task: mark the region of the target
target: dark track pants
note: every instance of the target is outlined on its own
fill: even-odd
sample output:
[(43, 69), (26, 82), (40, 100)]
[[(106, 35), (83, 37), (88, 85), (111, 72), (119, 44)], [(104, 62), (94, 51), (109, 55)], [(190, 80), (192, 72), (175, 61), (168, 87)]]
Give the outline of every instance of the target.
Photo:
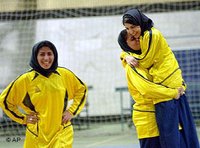
[(160, 141), (159, 137), (153, 137), (149, 138), (139, 139), (140, 144), (140, 148), (161, 148)]
[[(200, 148), (195, 125), (193, 119), (186, 96), (184, 95), (177, 100), (173, 100), (159, 103), (155, 105), (156, 117), (157, 122), (160, 134), (160, 141), (162, 148)], [(178, 125), (180, 124), (183, 130), (179, 130)]]

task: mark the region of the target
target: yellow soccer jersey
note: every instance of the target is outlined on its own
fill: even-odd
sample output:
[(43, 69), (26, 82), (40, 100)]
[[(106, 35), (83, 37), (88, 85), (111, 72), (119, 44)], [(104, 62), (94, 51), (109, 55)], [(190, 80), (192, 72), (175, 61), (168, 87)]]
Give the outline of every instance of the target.
[(165, 87), (166, 86), (159, 85), (151, 82), (152, 78), (147, 72), (147, 70), (140, 67), (136, 68), (131, 68), (128, 64), (124, 64), (124, 67), (129, 91), (135, 103), (134, 102), (133, 109), (133, 117), (132, 115), (133, 122), (136, 128), (137, 134), (139, 139), (145, 138), (154, 137), (159, 135), (158, 129), (155, 117), (155, 109), (152, 96), (165, 100), (167, 100), (173, 98), (178, 94), (178, 90)]
[[(172, 51), (168, 45), (164, 37), (163, 36), (160, 31), (153, 27), (151, 30), (152, 30), (152, 38), (151, 43), (149, 49), (149, 40), (150, 36), (149, 31), (145, 31), (144, 36), (140, 36), (140, 43), (142, 54), (139, 55), (134, 53), (128, 52), (122, 52), (120, 56), (123, 62), (123, 66), (125, 64), (125, 60), (124, 60), (126, 56), (130, 55), (138, 59), (140, 67), (145, 68), (143, 69), (148, 69), (148, 73), (152, 76), (152, 81), (157, 84), (159, 84), (172, 88), (177, 88), (182, 86), (183, 85), (185, 86), (183, 78), (182, 79), (182, 74), (177, 61)], [(164, 101), (163, 99), (154, 97), (154, 104), (168, 100), (167, 97)]]
[[(61, 124), (62, 120), (62, 113), (66, 110), (68, 101), (73, 99), (73, 103), (68, 110), (74, 116), (80, 113), (85, 104), (86, 100), (87, 92), (87, 86), (73, 73), (70, 70), (60, 67), (56, 69), (56, 72), (52, 73), (48, 78), (40, 74), (33, 70), (26, 73), (20, 76), (14, 81), (1, 93), (0, 98), (0, 104), (5, 113), (13, 120), (24, 125), (26, 121), (25, 116), (26, 113), (34, 112), (38, 113), (39, 120), (37, 124), (27, 124), (27, 132), (26, 136), (31, 136), (33, 140), (34, 139), (38, 146), (49, 145), (55, 137), (61, 134), (63, 129), (72, 124), (69, 122), (64, 125)], [(22, 108), (23, 112), (20, 112)], [(29, 137), (26, 139), (30, 139)]]
[(139, 67), (137, 68), (133, 68), (126, 64), (125, 69), (126, 77), (129, 91), (135, 102), (135, 109), (143, 110), (147, 110), (146, 108), (142, 108), (141, 104), (142, 105), (149, 104), (153, 103), (154, 98), (159, 98), (163, 100), (167, 100), (171, 98), (175, 98), (177, 96), (178, 92), (178, 89), (168, 88), (164, 86), (153, 83), (149, 80), (151, 80), (151, 76), (147, 73), (146, 74), (146, 70)]

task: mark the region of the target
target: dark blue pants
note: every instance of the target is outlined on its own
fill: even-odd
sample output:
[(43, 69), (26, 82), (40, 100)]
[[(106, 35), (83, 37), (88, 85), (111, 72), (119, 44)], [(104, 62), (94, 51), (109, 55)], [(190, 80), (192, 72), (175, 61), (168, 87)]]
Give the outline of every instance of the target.
[[(156, 118), (160, 134), (160, 141), (162, 148), (200, 148), (199, 145), (196, 129), (193, 119), (186, 96), (184, 95), (177, 100), (173, 100), (159, 103), (155, 105), (156, 114)], [(179, 130), (178, 125), (180, 124), (183, 130)]]
[(183, 133), (183, 137), (186, 144), (186, 147), (189, 148), (200, 148), (200, 147), (199, 143), (196, 129), (195, 124), (193, 119), (192, 114), (189, 107), (189, 104), (185, 95), (183, 95), (178, 102), (179, 116), (179, 121), (182, 127), (183, 127), (182, 131)]
[(140, 148), (161, 148), (160, 141), (159, 137), (153, 137), (149, 138), (139, 139), (140, 144)]

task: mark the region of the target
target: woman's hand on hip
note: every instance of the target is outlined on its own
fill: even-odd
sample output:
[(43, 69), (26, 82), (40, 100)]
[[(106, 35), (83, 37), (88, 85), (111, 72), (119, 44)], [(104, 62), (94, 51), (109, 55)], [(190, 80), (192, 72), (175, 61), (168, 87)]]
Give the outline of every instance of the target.
[(63, 114), (62, 117), (62, 124), (64, 124), (70, 121), (73, 117), (73, 116), (70, 112), (66, 110)]
[(38, 122), (39, 118), (37, 115), (38, 115), (38, 114), (34, 112), (30, 112), (32, 113), (26, 115), (26, 123), (29, 124), (27, 123), (32, 124), (34, 124)]

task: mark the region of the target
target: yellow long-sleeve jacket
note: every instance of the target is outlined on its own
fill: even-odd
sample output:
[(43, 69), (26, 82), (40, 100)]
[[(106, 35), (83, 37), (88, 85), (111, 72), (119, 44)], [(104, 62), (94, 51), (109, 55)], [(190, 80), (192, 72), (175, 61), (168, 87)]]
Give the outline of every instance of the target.
[(133, 114), (132, 119), (136, 128), (137, 134), (139, 139), (152, 137), (159, 136), (158, 128), (157, 125), (155, 117), (155, 109), (153, 101), (154, 99), (153, 97), (162, 99), (169, 98), (174, 98), (178, 95), (178, 90), (176, 89), (168, 88), (164, 86), (153, 83), (151, 75), (149, 75), (147, 70), (140, 67), (134, 68), (131, 67), (127, 64), (123, 63), (124, 65), (125, 72), (129, 91), (135, 103), (134, 102), (133, 109)]
[[(129, 55), (130, 55), (138, 59), (139, 64), (143, 69), (147, 69), (149, 74), (152, 76), (152, 81), (156, 84), (162, 85), (171, 88), (177, 88), (183, 86), (186, 88), (184, 81), (182, 77), (182, 73), (180, 69), (177, 61), (171, 49), (168, 45), (165, 39), (160, 31), (153, 27), (151, 28), (152, 34), (152, 38), (150, 43), (149, 45), (150, 35), (149, 31), (145, 31), (143, 36), (140, 36), (141, 55), (140, 53), (140, 55), (130, 52), (126, 52), (122, 51), (120, 57), (122, 60), (124, 65), (125, 63), (125, 57)], [(157, 97), (155, 96), (153, 100), (154, 104), (161, 102), (167, 101), (172, 99), (174, 98), (168, 97), (163, 98), (162, 96)]]
[(69, 122), (64, 125), (61, 124), (62, 120), (62, 116), (63, 112), (67, 109), (67, 105), (69, 100), (73, 100), (72, 104), (68, 110), (74, 116), (80, 113), (84, 106), (86, 102), (87, 92), (87, 86), (73, 73), (69, 70), (61, 67), (58, 67), (55, 72), (53, 72), (48, 78), (42, 75), (33, 70), (23, 74), (14, 81), (9, 84), (5, 90), (1, 93), (0, 98), (0, 105), (6, 114), (13, 120), (21, 124), (26, 124), (26, 114), (29, 114), (30, 112), (34, 112), (38, 113), (39, 121), (35, 124), (27, 124), (26, 136), (31, 136), (24, 139), (31, 139), (35, 141), (30, 141), (28, 148), (34, 145), (34, 143), (37, 144), (37, 147), (49, 147), (55, 137), (59, 135), (65, 136), (67, 135), (62, 135), (62, 131), (72, 123)]

